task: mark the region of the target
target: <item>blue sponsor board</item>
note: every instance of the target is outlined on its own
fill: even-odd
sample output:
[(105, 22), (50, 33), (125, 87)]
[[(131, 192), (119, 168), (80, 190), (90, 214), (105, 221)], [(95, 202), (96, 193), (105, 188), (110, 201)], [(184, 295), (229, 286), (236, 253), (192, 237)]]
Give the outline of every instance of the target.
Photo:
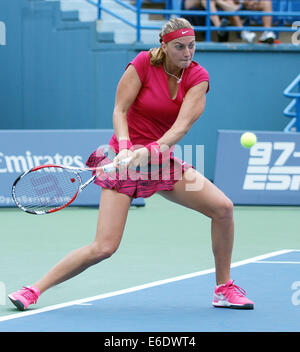
[[(85, 163), (91, 153), (101, 146), (107, 147), (114, 130), (107, 129), (105, 130), (0, 130), (0, 206), (6, 207), (15, 205), (11, 196), (11, 188), (14, 181), (21, 173), (35, 166), (46, 164), (63, 164), (67, 166), (80, 167), (86, 167)], [(81, 193), (80, 193), (72, 205), (83, 206), (98, 206), (101, 192), (101, 187), (91, 184)], [(132, 202), (132, 205), (140, 206), (144, 205), (144, 201), (141, 197)], [(84, 181), (92, 176), (90, 172), (80, 173)]]
[(218, 133), (218, 139), (214, 183), (232, 200), (234, 204), (265, 205), (300, 205), (300, 133), (269, 132), (263, 131), (253, 131), (257, 137), (257, 143), (249, 149), (244, 148), (240, 142), (240, 137), (245, 131), (220, 130)]

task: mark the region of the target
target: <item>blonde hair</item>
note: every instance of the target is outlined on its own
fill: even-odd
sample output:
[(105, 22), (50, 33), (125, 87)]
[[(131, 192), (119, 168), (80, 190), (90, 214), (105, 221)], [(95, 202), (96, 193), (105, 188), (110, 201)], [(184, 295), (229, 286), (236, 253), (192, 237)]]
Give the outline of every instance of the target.
[[(159, 38), (160, 43), (162, 43), (162, 39), (165, 34), (172, 32), (179, 29), (189, 28), (193, 29), (193, 27), (188, 20), (187, 20), (183, 18), (172, 18), (163, 26), (161, 31), (159, 35), (160, 40)], [(150, 60), (151, 64), (155, 66), (158, 66), (162, 64), (165, 60), (165, 54), (161, 46), (158, 48), (153, 48), (149, 50)]]

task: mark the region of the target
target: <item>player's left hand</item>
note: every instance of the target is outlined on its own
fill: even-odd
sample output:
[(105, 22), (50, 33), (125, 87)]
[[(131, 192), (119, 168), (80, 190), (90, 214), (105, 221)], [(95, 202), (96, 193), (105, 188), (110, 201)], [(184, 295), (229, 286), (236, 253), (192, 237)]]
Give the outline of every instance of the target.
[(122, 149), (114, 159), (113, 162), (114, 167), (118, 168), (119, 170), (124, 169), (126, 169), (128, 166), (128, 164), (125, 165), (121, 163), (121, 161), (129, 157), (131, 158), (134, 156), (134, 152), (128, 149)]
[(150, 154), (147, 148), (145, 147), (141, 147), (143, 148), (136, 149), (133, 153), (132, 159), (129, 164), (129, 166), (132, 166), (136, 168), (138, 167), (142, 167), (147, 165), (149, 161), (149, 158)]

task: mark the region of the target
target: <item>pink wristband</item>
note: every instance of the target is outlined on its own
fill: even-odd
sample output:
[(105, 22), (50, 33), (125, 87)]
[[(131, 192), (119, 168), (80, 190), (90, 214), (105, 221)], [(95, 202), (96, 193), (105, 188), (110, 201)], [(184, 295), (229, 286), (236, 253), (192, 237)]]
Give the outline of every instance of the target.
[(160, 164), (160, 158), (161, 156), (160, 151), (160, 147), (158, 143), (157, 142), (154, 142), (150, 143), (145, 146), (148, 150), (150, 154), (150, 160), (149, 158), (150, 164)]
[(173, 152), (174, 148), (174, 146), (168, 149), (163, 152), (160, 151), (160, 145), (156, 142), (152, 142), (145, 146), (148, 150), (150, 153), (151, 159), (150, 163), (152, 164), (161, 163), (165, 163), (169, 161)]
[(159, 155), (160, 153), (160, 147), (158, 143), (157, 142), (153, 142), (151, 143), (150, 143), (145, 146), (148, 150), (151, 153), (149, 154), (154, 153), (155, 155)]
[(119, 141), (119, 153), (122, 150), (126, 149), (129, 150), (133, 150), (133, 146), (130, 140), (124, 139), (123, 139)]

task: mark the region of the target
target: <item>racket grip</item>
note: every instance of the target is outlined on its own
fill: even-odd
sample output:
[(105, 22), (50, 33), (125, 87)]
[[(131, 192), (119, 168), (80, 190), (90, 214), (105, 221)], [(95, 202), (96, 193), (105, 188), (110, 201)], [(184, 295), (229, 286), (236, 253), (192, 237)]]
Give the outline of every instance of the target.
[[(113, 163), (109, 163), (111, 164), (104, 165), (103, 168), (103, 172), (105, 173), (109, 173), (115, 171), (116, 168), (114, 167)], [(126, 158), (122, 160), (121, 160), (119, 164), (123, 165), (127, 165), (131, 160), (133, 158), (129, 157), (127, 158)]]

